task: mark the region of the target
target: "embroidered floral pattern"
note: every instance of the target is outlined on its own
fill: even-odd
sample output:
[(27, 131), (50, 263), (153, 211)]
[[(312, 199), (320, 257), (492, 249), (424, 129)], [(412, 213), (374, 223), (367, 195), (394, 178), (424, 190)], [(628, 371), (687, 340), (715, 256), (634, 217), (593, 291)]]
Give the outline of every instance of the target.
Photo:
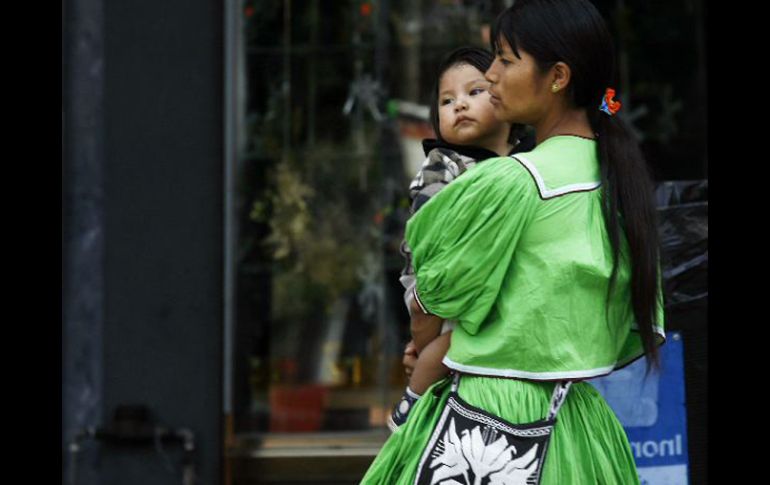
[(521, 424), (513, 424), (480, 408), (465, 403), (456, 393), (460, 375), (456, 375), (451, 392), (442, 414), (420, 459), (414, 485), (538, 485), (557, 414), (567, 395), (570, 385), (568, 381), (560, 382), (555, 386), (547, 419)]
[(537, 473), (539, 461), (536, 457), (538, 445), (536, 444), (520, 457), (516, 457), (517, 453), (516, 447), (509, 444), (505, 436), (499, 433), (493, 428), (477, 426), (469, 430), (462, 428), (458, 434), (455, 420), (451, 419), (447, 430), (442, 439), (438, 441), (430, 467), (433, 471), (431, 485), (519, 485), (527, 485), (529, 478)]

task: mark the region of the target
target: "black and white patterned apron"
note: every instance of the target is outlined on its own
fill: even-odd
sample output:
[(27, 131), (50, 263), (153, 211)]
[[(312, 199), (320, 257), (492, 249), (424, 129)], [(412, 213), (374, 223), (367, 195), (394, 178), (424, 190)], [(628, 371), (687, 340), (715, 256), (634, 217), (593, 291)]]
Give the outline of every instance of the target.
[(539, 485), (544, 461), (558, 412), (566, 398), (571, 382), (562, 380), (555, 385), (549, 411), (545, 419), (526, 424), (512, 424), (479, 408), (470, 405), (460, 398), (457, 391), (460, 378), (459, 372), (454, 378), (447, 403), (419, 463), (414, 485)]

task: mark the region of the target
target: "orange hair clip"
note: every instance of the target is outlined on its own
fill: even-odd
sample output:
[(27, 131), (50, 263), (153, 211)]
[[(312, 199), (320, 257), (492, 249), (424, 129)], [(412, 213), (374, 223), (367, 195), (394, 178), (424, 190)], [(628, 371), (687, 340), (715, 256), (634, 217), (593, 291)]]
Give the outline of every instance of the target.
[(604, 112), (611, 116), (616, 114), (620, 110), (621, 106), (621, 102), (612, 99), (615, 95), (615, 90), (611, 88), (607, 88), (606, 92), (599, 109)]

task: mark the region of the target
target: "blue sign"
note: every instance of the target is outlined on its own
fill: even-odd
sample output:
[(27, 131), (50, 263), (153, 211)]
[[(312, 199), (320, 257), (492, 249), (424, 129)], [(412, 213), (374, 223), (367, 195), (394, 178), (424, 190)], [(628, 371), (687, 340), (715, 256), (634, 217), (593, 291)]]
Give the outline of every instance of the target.
[(643, 357), (632, 364), (609, 375), (590, 381), (604, 397), (617, 416), (628, 436), (642, 485), (688, 485), (688, 460), (683, 347), (681, 336), (678, 332), (667, 332), (667, 342), (661, 347), (661, 372), (652, 371), (645, 377), (646, 363)]

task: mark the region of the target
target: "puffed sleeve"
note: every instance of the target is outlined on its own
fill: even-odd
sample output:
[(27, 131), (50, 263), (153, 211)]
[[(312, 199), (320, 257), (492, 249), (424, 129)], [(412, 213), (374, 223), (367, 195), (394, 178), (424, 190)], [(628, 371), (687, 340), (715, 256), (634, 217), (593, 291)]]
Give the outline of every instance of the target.
[(457, 320), (464, 330), (471, 334), (476, 334), (497, 298), (518, 243), (540, 200), (536, 187), (528, 171), (517, 161), (507, 156), (488, 160), (472, 168), (433, 197), (407, 222), (405, 237), (412, 250), (416, 280), (415, 297), (424, 311), (443, 318)]

